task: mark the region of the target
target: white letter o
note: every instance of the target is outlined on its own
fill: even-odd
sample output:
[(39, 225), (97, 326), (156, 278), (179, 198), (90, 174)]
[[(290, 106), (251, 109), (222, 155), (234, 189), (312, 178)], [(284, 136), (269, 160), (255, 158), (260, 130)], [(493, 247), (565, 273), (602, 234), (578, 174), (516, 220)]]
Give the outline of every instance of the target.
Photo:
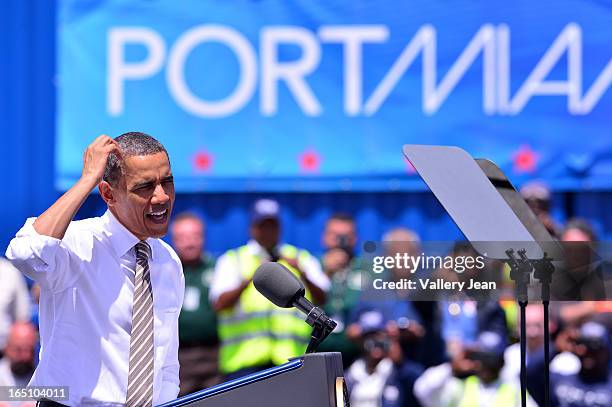
[[(224, 117), (232, 114), (239, 110), (250, 100), (256, 87), (257, 69), (256, 55), (251, 45), (241, 34), (234, 30), (220, 25), (201, 25), (188, 31), (179, 38), (170, 53), (167, 70), (167, 80), (170, 91), (179, 105), (192, 114), (203, 117)], [(199, 44), (207, 41), (216, 41), (227, 45), (234, 53), (238, 60), (240, 68), (240, 74), (238, 83), (232, 93), (225, 98), (214, 102), (202, 100), (193, 94), (188, 87), (184, 75), (184, 64), (189, 53)]]

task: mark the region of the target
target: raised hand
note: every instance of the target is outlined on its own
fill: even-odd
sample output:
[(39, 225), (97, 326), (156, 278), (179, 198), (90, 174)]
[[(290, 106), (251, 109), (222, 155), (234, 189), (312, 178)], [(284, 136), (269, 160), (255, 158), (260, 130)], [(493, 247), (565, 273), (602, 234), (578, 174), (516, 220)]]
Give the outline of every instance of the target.
[(98, 184), (102, 180), (104, 173), (108, 157), (112, 153), (120, 155), (120, 149), (117, 142), (108, 136), (106, 135), (101, 135), (94, 140), (86, 149), (83, 156), (83, 166), (81, 179), (89, 181), (92, 185), (92, 187)]
[(103, 177), (108, 157), (111, 152), (120, 154), (120, 150), (118, 144), (112, 139), (106, 135), (102, 135), (95, 139), (86, 149), (83, 157), (84, 161), (81, 178), (49, 208), (35, 220), (33, 226), (38, 233), (58, 239), (62, 239), (69, 225), (79, 208), (85, 200), (94, 187), (99, 184)]

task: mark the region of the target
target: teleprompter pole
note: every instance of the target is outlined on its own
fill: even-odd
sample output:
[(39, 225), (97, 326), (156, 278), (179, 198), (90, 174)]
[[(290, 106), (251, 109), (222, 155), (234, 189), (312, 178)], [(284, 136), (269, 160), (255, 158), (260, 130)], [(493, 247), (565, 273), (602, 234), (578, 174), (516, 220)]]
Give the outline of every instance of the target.
[(515, 281), (517, 301), (520, 308), (520, 340), (521, 366), (520, 373), (521, 395), (521, 406), (526, 407), (526, 399), (527, 395), (526, 388), (526, 324), (525, 317), (528, 300), (528, 285), (530, 281), (530, 273), (532, 269), (532, 265), (527, 258), (525, 249), (521, 249), (517, 251), (519, 258), (516, 257), (513, 249), (505, 250), (508, 257), (507, 262), (511, 269), (510, 278)]
[(544, 355), (545, 359), (544, 374), (544, 385), (545, 407), (550, 407), (550, 352), (549, 347), (550, 343), (549, 318), (550, 285), (552, 281), (552, 275), (554, 271), (554, 266), (551, 259), (545, 251), (542, 259), (534, 261), (534, 277), (540, 281), (541, 285), (541, 295), (543, 304), (544, 320)]

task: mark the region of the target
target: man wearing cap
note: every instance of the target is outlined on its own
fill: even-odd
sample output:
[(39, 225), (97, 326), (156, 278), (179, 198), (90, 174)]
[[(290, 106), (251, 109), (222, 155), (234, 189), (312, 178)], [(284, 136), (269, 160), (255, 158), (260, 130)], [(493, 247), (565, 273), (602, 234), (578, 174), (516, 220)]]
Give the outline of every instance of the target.
[[(578, 373), (570, 374), (559, 374), (554, 372), (550, 373), (551, 407), (607, 407), (612, 405), (612, 377), (610, 369), (611, 350), (610, 346), (610, 333), (604, 325), (598, 322), (588, 321), (581, 326), (569, 345), (570, 349), (580, 360), (580, 369)], [(529, 392), (540, 405), (544, 405), (544, 381), (543, 373), (545, 360), (543, 350), (528, 363), (527, 370), (527, 387)], [(558, 340), (555, 347), (555, 353), (560, 351), (561, 344)]]
[[(517, 379), (505, 379), (499, 376), (504, 363), (504, 353), (506, 346), (504, 337), (495, 331), (485, 331), (479, 334), (476, 343), (466, 346), (452, 356), (452, 362), (427, 369), (414, 385), (414, 393), (424, 407), (447, 407), (451, 406), (472, 407), (488, 406), (505, 407), (517, 407), (521, 405), (520, 386)], [(526, 406), (535, 407), (535, 402), (528, 397)]]
[(384, 314), (375, 308), (364, 312), (359, 315), (357, 323), (360, 329), (359, 342), (361, 346), (361, 356), (346, 370), (346, 380), (350, 395), (350, 404), (354, 407), (366, 407), (371, 406), (394, 407), (408, 404), (403, 398), (402, 390), (405, 390), (400, 377), (399, 366), (394, 360), (401, 351), (397, 336), (388, 335)]
[(304, 321), (303, 317), (296, 309), (282, 309), (272, 304), (255, 289), (252, 280), (255, 271), (263, 262), (276, 261), (282, 263), (298, 276), (304, 283), (306, 288), (306, 297), (320, 304), (325, 300), (325, 293), (329, 287), (329, 281), (322, 271), (318, 260), (305, 250), (280, 242), (280, 208), (277, 201), (270, 199), (258, 199), (253, 206), (250, 231), (251, 238), (246, 245), (230, 250), (220, 257), (215, 268), (209, 296), (214, 308), (218, 313), (218, 327), (221, 346), (219, 359), (220, 369), (229, 379), (242, 376), (271, 366), (284, 363), (289, 358), (301, 355), (305, 350), (310, 337), (311, 329)]

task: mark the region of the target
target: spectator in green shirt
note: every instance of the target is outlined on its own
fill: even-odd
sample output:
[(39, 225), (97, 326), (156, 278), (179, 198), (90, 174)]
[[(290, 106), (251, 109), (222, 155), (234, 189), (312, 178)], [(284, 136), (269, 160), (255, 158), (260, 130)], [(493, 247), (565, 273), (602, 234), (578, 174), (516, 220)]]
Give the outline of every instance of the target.
[(346, 369), (359, 355), (359, 347), (347, 337), (346, 332), (349, 322), (349, 317), (360, 296), (362, 263), (355, 253), (355, 249), (357, 241), (357, 235), (355, 221), (350, 215), (342, 213), (336, 213), (327, 220), (322, 238), (322, 243), (325, 249), (322, 259), (324, 271), (331, 281), (331, 288), (328, 294), (324, 309), (338, 324), (337, 329), (319, 346), (318, 351), (337, 351), (342, 353), (343, 363)]
[(221, 381), (218, 366), (218, 344), (216, 315), (209, 301), (209, 288), (216, 260), (204, 252), (205, 236), (205, 224), (196, 214), (185, 212), (176, 216), (171, 228), (173, 245), (182, 263), (185, 279), (185, 296), (179, 320), (180, 395), (188, 394), (216, 384)]

